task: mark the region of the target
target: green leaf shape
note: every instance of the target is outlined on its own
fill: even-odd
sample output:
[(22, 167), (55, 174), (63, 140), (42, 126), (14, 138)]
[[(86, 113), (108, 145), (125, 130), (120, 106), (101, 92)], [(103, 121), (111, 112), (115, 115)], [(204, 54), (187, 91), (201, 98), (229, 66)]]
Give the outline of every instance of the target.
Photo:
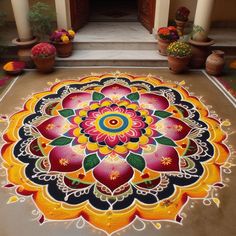
[(154, 139), (160, 144), (170, 146), (177, 146), (174, 141), (173, 141), (170, 139), (166, 137), (163, 136), (159, 138)]
[(134, 168), (142, 172), (144, 170), (145, 166), (145, 161), (143, 157), (139, 155), (132, 153), (131, 152), (127, 158), (127, 162)]
[(161, 118), (166, 118), (172, 115), (171, 113), (164, 111), (158, 110), (154, 112), (154, 115)]
[(93, 155), (86, 156), (83, 163), (84, 168), (86, 172), (92, 169), (100, 163), (100, 161), (97, 155), (95, 154), (91, 154)]
[(195, 163), (189, 158), (184, 157), (186, 158), (184, 158), (188, 164), (187, 168), (186, 166), (185, 169), (185, 170), (189, 170), (195, 167)]
[(72, 109), (63, 109), (65, 110), (61, 110), (59, 111), (60, 115), (66, 118), (71, 116), (75, 114), (74, 110)]
[(95, 92), (94, 91), (92, 98), (94, 101), (99, 101), (103, 99), (104, 98), (106, 97), (101, 93)]
[(140, 96), (138, 92), (134, 92), (136, 93), (132, 93), (128, 95), (127, 94), (127, 98), (131, 101), (135, 101), (139, 100)]
[(70, 144), (73, 139), (71, 138), (64, 137), (60, 137), (56, 139), (51, 142), (50, 145), (55, 146), (63, 146), (69, 144)]

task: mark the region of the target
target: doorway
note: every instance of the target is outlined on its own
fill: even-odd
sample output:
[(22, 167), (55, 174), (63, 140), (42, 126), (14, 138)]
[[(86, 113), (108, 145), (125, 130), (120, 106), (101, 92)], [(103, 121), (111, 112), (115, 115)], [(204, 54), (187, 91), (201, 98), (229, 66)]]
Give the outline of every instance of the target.
[(156, 0), (70, 0), (71, 20), (72, 28), (76, 31), (83, 27), (89, 22), (94, 21), (92, 22), (106, 21), (110, 22), (119, 21), (139, 21), (151, 34), (154, 26), (155, 10), (156, 4)]
[(130, 1), (124, 0), (113, 1), (111, 0), (91, 0), (90, 3), (90, 9), (90, 14), (89, 21), (96, 22), (133, 22), (138, 21), (138, 0), (128, 0)]

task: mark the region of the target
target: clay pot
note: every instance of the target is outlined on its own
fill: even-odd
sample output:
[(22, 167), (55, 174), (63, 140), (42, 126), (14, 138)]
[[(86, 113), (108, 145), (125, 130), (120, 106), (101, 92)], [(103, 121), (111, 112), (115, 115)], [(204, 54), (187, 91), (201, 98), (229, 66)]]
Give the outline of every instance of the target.
[(177, 74), (179, 73), (186, 72), (184, 71), (188, 70), (188, 66), (191, 58), (190, 56), (182, 57), (180, 57), (168, 56), (168, 60), (169, 68), (172, 72)]
[(220, 50), (214, 50), (210, 56), (209, 55), (206, 61), (206, 70), (208, 74), (215, 76), (217, 76), (221, 74), (224, 68), (225, 63), (224, 56), (224, 52)]
[(166, 56), (167, 56), (167, 49), (171, 42), (170, 40), (165, 40), (158, 37), (158, 50), (161, 55)]
[(57, 56), (63, 58), (64, 58), (68, 57), (72, 55), (73, 48), (73, 44), (71, 40), (70, 42), (65, 44), (65, 43), (60, 42), (56, 43), (57, 42), (52, 42), (52, 43), (56, 48), (57, 52)]
[(182, 36), (184, 35), (184, 29), (187, 22), (188, 21), (184, 21), (176, 20), (175, 18), (175, 21), (177, 29), (179, 35)]
[(47, 57), (43, 58), (43, 57), (32, 56), (33, 61), (36, 66), (38, 71), (44, 73), (49, 73), (53, 71), (55, 63), (55, 55), (54, 55)]
[(17, 52), (18, 58), (21, 61), (25, 62), (26, 66), (26, 68), (33, 68), (34, 66), (34, 64), (31, 57), (31, 48), (38, 43), (39, 39), (40, 38), (35, 37), (31, 40), (25, 41), (19, 41), (21, 40), (17, 38), (12, 40), (12, 42), (13, 44), (18, 46), (18, 48), (19, 48)]
[(209, 39), (205, 42), (196, 41), (190, 38), (189, 43), (191, 46), (192, 51), (192, 55), (190, 63), (190, 67), (194, 69), (197, 69), (204, 68), (206, 60), (210, 53), (210, 46), (214, 44), (214, 40), (210, 39)]

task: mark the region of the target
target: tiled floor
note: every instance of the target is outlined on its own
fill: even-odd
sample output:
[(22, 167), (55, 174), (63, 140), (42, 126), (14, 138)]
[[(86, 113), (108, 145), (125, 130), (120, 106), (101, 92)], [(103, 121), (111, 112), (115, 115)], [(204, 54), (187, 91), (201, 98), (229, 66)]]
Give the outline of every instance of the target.
[[(84, 27), (84, 28), (80, 30), (76, 36), (75, 41), (82, 42), (87, 42), (91, 41), (100, 42), (135, 42), (133, 41), (140, 42), (156, 42), (155, 37), (148, 32), (139, 22), (91, 22)], [(213, 38), (216, 42), (216, 46), (236, 46), (236, 29), (230, 28), (213, 28), (210, 33), (209, 37)], [(4, 32), (4, 34), (1, 34), (1, 41), (6, 44), (11, 44), (11, 40), (16, 37), (17, 37), (17, 33), (15, 25), (10, 25), (12, 26), (7, 26), (0, 29), (0, 32)]]
[(82, 42), (94, 41), (97, 42), (152, 42), (156, 42), (156, 40), (153, 35), (148, 32), (139, 22), (89, 22), (85, 27), (78, 31), (76, 35), (75, 41)]

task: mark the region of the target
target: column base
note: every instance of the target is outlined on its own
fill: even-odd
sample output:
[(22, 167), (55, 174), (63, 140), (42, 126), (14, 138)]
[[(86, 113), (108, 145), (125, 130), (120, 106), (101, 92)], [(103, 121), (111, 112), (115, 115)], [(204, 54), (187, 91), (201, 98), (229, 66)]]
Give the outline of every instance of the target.
[(34, 64), (31, 58), (31, 48), (40, 41), (38, 37), (34, 37), (33, 39), (26, 41), (23, 42), (18, 38), (12, 40), (12, 43), (18, 46), (18, 50), (17, 54), (20, 61), (24, 61), (26, 65), (26, 67), (30, 69), (30, 68), (34, 68)]
[(210, 46), (214, 44), (215, 43), (213, 39), (207, 38), (209, 39), (205, 42), (202, 42), (196, 41), (192, 39), (189, 40), (189, 44), (191, 45), (192, 49), (192, 57), (190, 63), (190, 67), (194, 69), (198, 69), (206, 67), (205, 66), (206, 60), (210, 53)]

